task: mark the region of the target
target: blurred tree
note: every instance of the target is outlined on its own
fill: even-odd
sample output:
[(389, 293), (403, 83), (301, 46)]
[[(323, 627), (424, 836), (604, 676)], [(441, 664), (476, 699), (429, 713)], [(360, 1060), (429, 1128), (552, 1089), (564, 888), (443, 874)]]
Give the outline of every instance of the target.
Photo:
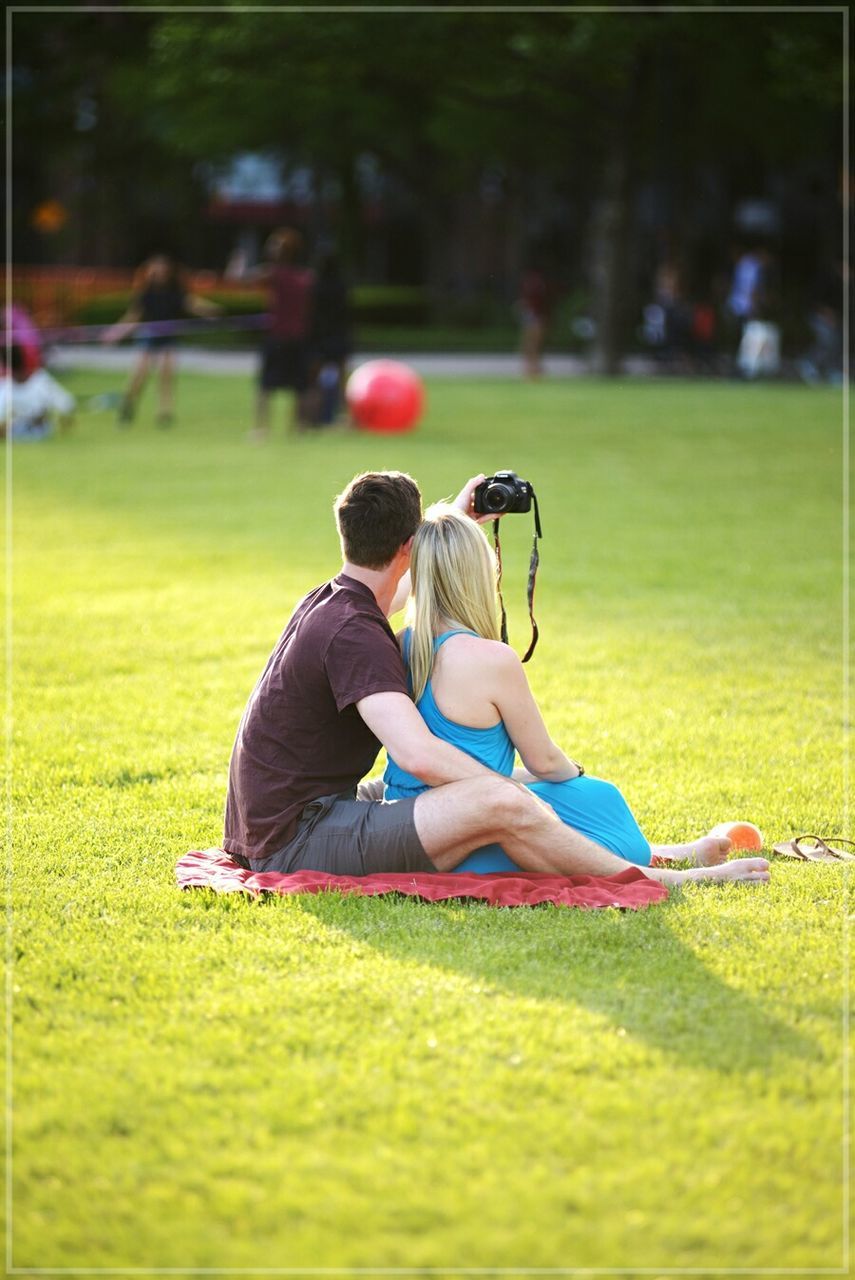
[(426, 280), (438, 294), (447, 288), (473, 193), (488, 170), (501, 175), (509, 273), (520, 265), (539, 188), (546, 181), (587, 212), (587, 231), (576, 253), (584, 258), (597, 325), (596, 360), (601, 371), (614, 373), (637, 300), (631, 264), (633, 212), (641, 183), (654, 177), (671, 184), (678, 223), (690, 206), (699, 169), (713, 165), (730, 178), (735, 193), (761, 193), (766, 171), (817, 153), (840, 155), (839, 112), (842, 90), (841, 15), (836, 13), (711, 12), (395, 12), (243, 11), (15, 14), (14, 27), (16, 181), (31, 202), (56, 195), (45, 173), (74, 175), (78, 205), (106, 243), (118, 217), (144, 223), (151, 212), (180, 221), (194, 203), (194, 166), (249, 150), (277, 149), (338, 186), (342, 240), (358, 259), (365, 233), (363, 156), (376, 156), (390, 195), (406, 208), (423, 246)]
[[(590, 175), (589, 270), (597, 332), (596, 364), (606, 374), (616, 371), (633, 302), (628, 266), (631, 213), (640, 179), (667, 153), (679, 209), (701, 163), (715, 163), (729, 173), (749, 172), (761, 190), (764, 170), (815, 153), (818, 139), (839, 155), (839, 110), (842, 91), (841, 14), (657, 13), (646, 10), (637, 14), (546, 13), (270, 14), (165, 17), (156, 31), (154, 93), (174, 110), (174, 141), (190, 155), (227, 153), (239, 146), (279, 146), (331, 168), (341, 182), (349, 237), (357, 238), (355, 159), (363, 151), (373, 152), (414, 194), (426, 240), (429, 282), (442, 289), (461, 192), (471, 188), (487, 165), (499, 166), (512, 199), (539, 175)], [(514, 230), (521, 250), (526, 233), (521, 212)]]
[[(16, 262), (59, 262), (109, 265), (152, 252), (158, 246), (182, 253), (193, 241), (181, 229), (190, 225), (201, 194), (184, 158), (163, 137), (163, 121), (150, 93), (134, 96), (116, 88), (136, 81), (148, 62), (149, 44), (158, 22), (157, 13), (68, 11), (63, 13), (32, 11), (14, 14), (12, 28), (12, 131), (13, 252)], [(46, 201), (57, 200), (70, 214), (57, 234), (46, 233), (34, 212)]]

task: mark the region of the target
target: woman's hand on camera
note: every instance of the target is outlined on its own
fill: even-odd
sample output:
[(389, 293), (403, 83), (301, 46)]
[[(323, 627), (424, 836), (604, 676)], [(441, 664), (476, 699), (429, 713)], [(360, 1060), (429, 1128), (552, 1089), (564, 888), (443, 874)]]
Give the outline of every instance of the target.
[(498, 517), (490, 514), (476, 514), (474, 510), (474, 494), (476, 489), (486, 478), (486, 473), (481, 473), (467, 481), (458, 495), (453, 501), (453, 505), (468, 515), (479, 524), (487, 523)]

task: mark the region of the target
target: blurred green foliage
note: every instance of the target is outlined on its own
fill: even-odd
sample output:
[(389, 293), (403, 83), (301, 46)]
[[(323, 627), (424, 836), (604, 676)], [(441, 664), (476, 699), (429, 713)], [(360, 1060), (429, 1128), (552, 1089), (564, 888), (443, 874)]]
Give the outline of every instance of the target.
[[(485, 164), (502, 164), (511, 185), (536, 172), (573, 172), (577, 186), (597, 190), (604, 161), (621, 132), (631, 138), (640, 172), (665, 151), (674, 170), (717, 159), (734, 167), (815, 154), (818, 145), (836, 147), (843, 88), (839, 14), (823, 12), (663, 13), (419, 12), (292, 12), (224, 9), (218, 12), (111, 11), (17, 12), (13, 22), (14, 166), (23, 178), (47, 174), (53, 165), (85, 159), (84, 187), (103, 182), (97, 196), (103, 206), (132, 219), (135, 200), (169, 213), (181, 200), (175, 187), (201, 181), (191, 167), (249, 150), (282, 149), (340, 181), (345, 230), (357, 195), (354, 162), (363, 150), (377, 155), (391, 175), (409, 183), (423, 217), (441, 222), (443, 201)], [(639, 110), (629, 119), (625, 113), (626, 94), (635, 79), (643, 85)]]
[[(778, 173), (818, 165), (829, 191), (827, 215), (813, 236), (818, 260), (831, 257), (839, 235), (833, 192), (842, 144), (841, 12), (826, 10), (570, 12), (432, 10), (425, 12), (259, 10), (224, 7), (205, 10), (24, 11), (13, 14), (14, 242), (19, 262), (42, 250), (61, 261), (124, 262), (161, 248), (198, 263), (215, 241), (206, 214), (213, 172), (242, 151), (286, 155), (291, 169), (305, 167), (335, 209), (312, 233), (334, 236), (357, 279), (404, 279), (428, 287), (431, 317), (465, 328), (493, 323), (489, 307), (512, 298), (522, 260), (556, 200), (575, 212), (563, 246), (572, 288), (591, 281), (593, 309), (610, 343), (629, 340), (642, 298), (628, 249), (630, 218), (651, 182), (668, 190), (671, 251), (690, 252), (706, 174), (712, 172), (731, 207), (741, 195), (762, 193)], [(489, 282), (473, 274), (473, 232), (466, 233), (467, 199), (477, 201), (487, 172), (500, 194), (504, 264)], [(403, 219), (409, 244), (419, 244), (403, 273), (394, 276), (367, 252), (374, 212)], [(69, 224), (46, 246), (30, 226), (31, 210), (49, 192), (69, 205)], [(801, 275), (798, 309), (818, 261), (802, 267), (793, 253), (791, 270)], [(726, 209), (716, 229), (722, 254), (732, 229)], [(391, 304), (378, 304), (369, 321), (389, 321)], [(366, 156), (377, 162), (373, 176), (363, 170)]]
[[(426, 289), (415, 286), (358, 286), (349, 293), (352, 316), (357, 323), (419, 326), (428, 322), (430, 311), (429, 298)], [(88, 300), (79, 306), (73, 318), (75, 324), (108, 324), (118, 319), (128, 307), (133, 296), (130, 291), (106, 293)], [(269, 305), (266, 292), (262, 289), (241, 290), (205, 290), (205, 297), (220, 307), (225, 316), (257, 315), (266, 311)]]

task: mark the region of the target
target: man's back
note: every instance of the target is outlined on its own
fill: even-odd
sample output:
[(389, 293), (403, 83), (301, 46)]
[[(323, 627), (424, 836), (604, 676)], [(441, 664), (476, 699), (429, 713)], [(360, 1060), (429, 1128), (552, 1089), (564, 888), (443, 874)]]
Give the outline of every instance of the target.
[(305, 338), (309, 332), (311, 296), (315, 275), (309, 270), (284, 265), (273, 268), (270, 275), (271, 305), (272, 316), (271, 331), (275, 338), (285, 341), (293, 341)]
[(369, 586), (342, 574), (308, 594), (298, 605), (258, 681), (241, 720), (232, 754), (226, 807), (224, 849), (257, 863), (280, 851), (294, 835), (298, 817), (308, 803), (323, 796), (350, 793), (373, 764), (381, 745), (362, 720), (354, 703), (377, 692), (407, 692), (406, 678), (395, 637)]

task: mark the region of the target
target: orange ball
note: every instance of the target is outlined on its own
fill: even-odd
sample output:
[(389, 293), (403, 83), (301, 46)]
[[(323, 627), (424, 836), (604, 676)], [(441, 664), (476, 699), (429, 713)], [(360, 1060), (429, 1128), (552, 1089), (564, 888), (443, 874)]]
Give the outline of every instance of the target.
[(734, 850), (756, 852), (763, 849), (763, 839), (762, 834), (756, 825), (747, 821), (734, 821), (719, 824), (710, 831), (709, 835), (730, 838)]

